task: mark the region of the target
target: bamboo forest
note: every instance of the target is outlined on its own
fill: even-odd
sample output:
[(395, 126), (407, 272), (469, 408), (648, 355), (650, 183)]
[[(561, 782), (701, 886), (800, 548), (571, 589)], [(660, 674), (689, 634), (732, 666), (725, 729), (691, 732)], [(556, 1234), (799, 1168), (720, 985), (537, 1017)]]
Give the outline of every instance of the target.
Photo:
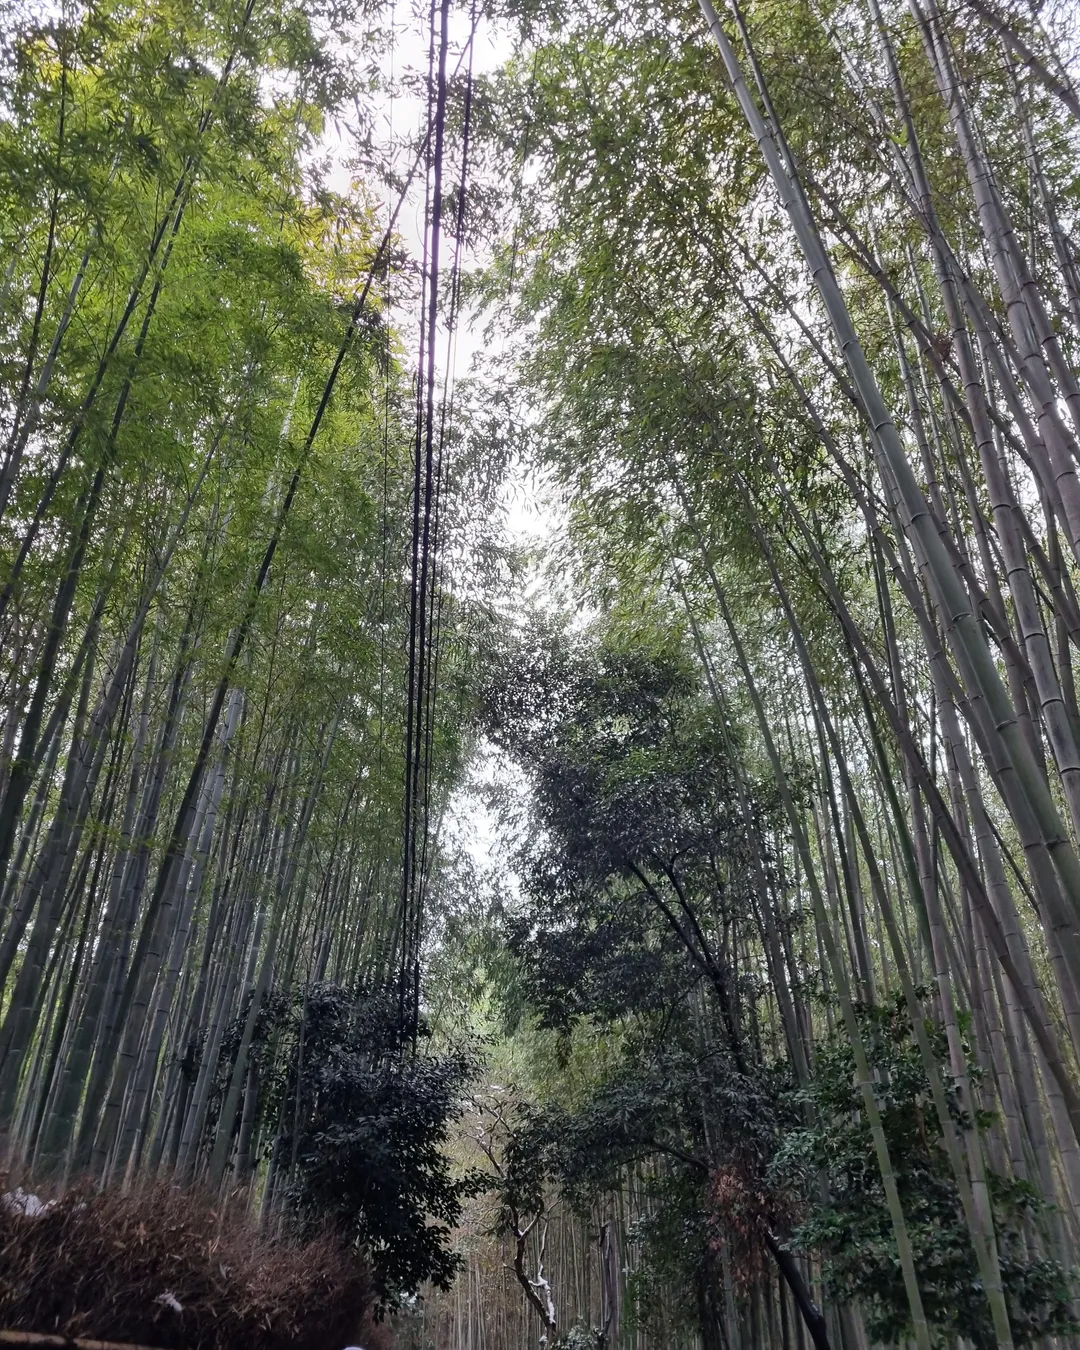
[(1080, 1350), (1080, 8), (1062, 0), (0, 0), (0, 1345), (169, 1350)]

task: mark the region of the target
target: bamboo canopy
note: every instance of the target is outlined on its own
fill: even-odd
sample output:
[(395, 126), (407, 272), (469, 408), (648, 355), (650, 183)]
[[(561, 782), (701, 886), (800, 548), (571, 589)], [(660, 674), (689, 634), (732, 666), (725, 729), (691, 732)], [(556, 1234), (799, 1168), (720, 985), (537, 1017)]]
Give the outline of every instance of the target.
[[(267, 1233), (320, 1216), (375, 1251), (362, 1200), (341, 1217), (356, 1176), (457, 1168), (439, 1212), (399, 1226), (446, 1259), (421, 1300), (418, 1266), (382, 1296), (409, 1312), (417, 1350), (504, 1350), (537, 1341), (622, 1347), (1076, 1350), (1080, 1241), (1080, 138), (1074, 7), (981, 0), (667, 0), (476, 6), (440, 0), (409, 20), (420, 57), (402, 73), (394, 5), (176, 0), (157, 8), (98, 1), (41, 15), (19, 8), (0, 51), (0, 1126), (11, 1175), (125, 1191), (152, 1177), (244, 1206)], [(376, 1077), (395, 1088), (455, 1062), (423, 1141), (336, 1088)], [(545, 540), (515, 538), (508, 501), (539, 480), (551, 506)], [(474, 70), (480, 33), (499, 34), (489, 69)], [(330, 1146), (367, 1129), (361, 1161)], [(83, 1344), (7, 1331), (0, 1344)]]

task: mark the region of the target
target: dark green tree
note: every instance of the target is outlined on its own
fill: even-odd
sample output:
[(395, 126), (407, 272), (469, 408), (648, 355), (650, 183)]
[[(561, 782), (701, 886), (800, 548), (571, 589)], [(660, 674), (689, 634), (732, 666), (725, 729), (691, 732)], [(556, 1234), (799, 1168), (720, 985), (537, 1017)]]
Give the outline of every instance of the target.
[(318, 985), (295, 995), (286, 1030), (291, 1048), (282, 1082), (267, 1099), (267, 1109), (284, 1115), (288, 1125), (279, 1142), (280, 1164), (290, 1169), (287, 1195), (302, 1224), (316, 1230), (328, 1224), (363, 1247), (372, 1264), (380, 1298), (391, 1307), (427, 1281), (448, 1288), (460, 1262), (448, 1244), (465, 1198), (477, 1188), (477, 1177), (457, 1174), (445, 1148), (452, 1124), (461, 1112), (463, 1092), (478, 1066), (468, 1051), (434, 1054), (425, 1049), (426, 1029), (422, 1030), (420, 1047), (414, 1047), (409, 1027), (403, 1024), (395, 991), (348, 990), (336, 985)]

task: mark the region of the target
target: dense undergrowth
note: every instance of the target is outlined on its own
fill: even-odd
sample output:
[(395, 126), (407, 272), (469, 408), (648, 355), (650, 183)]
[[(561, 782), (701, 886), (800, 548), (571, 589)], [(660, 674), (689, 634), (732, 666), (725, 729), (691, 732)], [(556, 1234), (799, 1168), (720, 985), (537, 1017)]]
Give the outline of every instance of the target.
[[(30, 1179), (0, 1207), (0, 1327), (148, 1345), (168, 1350), (325, 1350), (332, 1345), (385, 1343), (374, 1319), (375, 1293), (369, 1265), (356, 1251), (332, 1235), (302, 1241), (261, 1231), (257, 1220), (236, 1200), (222, 1204), (162, 1182), (104, 1191), (78, 1183), (50, 1199), (49, 1190), (30, 1190)], [(10, 1202), (15, 1194), (32, 1194), (43, 1207)]]

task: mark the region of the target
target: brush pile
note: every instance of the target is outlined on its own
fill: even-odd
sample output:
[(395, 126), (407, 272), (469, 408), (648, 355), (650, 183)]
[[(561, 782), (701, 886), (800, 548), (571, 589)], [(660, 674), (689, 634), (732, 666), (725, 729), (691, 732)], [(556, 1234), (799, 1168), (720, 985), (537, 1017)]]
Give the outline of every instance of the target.
[(247, 1213), (217, 1209), (201, 1196), (155, 1183), (124, 1192), (76, 1186), (53, 1199), (27, 1205), (25, 1192), (9, 1192), (0, 1203), (0, 1328), (142, 1344), (169, 1350), (337, 1350), (348, 1344), (364, 1344), (374, 1300), (368, 1271), (361, 1257), (330, 1236), (306, 1242), (266, 1236)]

